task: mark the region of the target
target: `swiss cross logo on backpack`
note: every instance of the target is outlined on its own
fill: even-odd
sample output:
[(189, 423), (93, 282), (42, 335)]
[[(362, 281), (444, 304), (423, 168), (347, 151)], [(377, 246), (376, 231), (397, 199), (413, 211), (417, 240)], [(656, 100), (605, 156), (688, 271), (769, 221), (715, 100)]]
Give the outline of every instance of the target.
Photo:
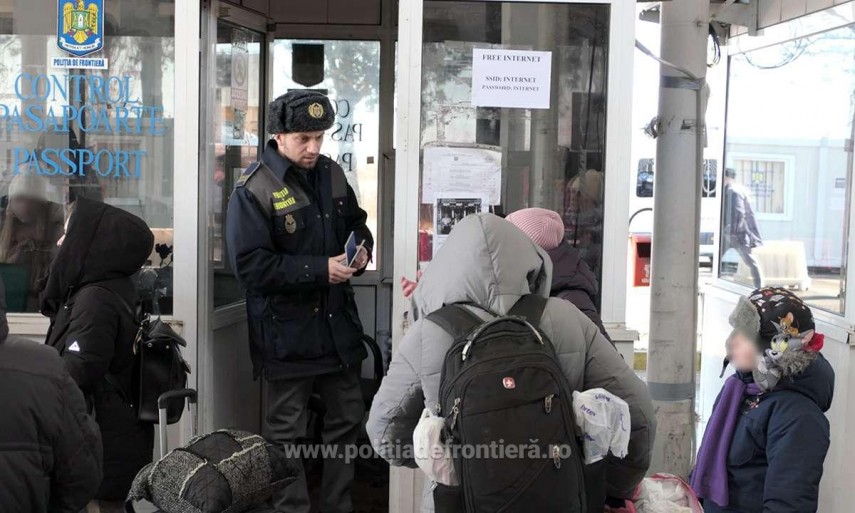
[(512, 390), (510, 389), (515, 389), (516, 386), (514, 378), (510, 377), (504, 377), (502, 383), (505, 389)]

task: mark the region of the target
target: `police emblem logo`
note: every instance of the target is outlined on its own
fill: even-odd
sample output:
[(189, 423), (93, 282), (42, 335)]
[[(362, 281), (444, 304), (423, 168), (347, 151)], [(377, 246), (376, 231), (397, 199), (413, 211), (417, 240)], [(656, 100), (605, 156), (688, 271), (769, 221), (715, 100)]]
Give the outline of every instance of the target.
[(287, 214), (285, 220), (285, 226), (287, 233), (292, 234), (296, 233), (297, 225), (295, 218), (291, 214)]
[(308, 115), (315, 119), (321, 119), (324, 115), (324, 107), (319, 103), (313, 103), (308, 106)]
[(104, 14), (103, 9), (103, 0), (58, 0), (57, 44), (60, 49), (74, 56), (81, 57), (103, 49)]

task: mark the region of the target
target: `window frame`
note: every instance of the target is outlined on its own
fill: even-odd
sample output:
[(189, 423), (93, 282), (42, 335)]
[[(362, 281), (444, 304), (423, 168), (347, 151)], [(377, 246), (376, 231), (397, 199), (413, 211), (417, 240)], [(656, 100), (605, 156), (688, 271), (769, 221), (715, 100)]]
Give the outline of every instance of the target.
[[(765, 162), (784, 163), (784, 175), (783, 212), (779, 213), (758, 212), (756, 198), (751, 197), (751, 203), (757, 219), (765, 221), (780, 222), (792, 221), (793, 217), (795, 196), (794, 192), (795, 186), (795, 156), (788, 154), (768, 154), (764, 153), (740, 152), (729, 153), (725, 142), (725, 154), (728, 163), (726, 167), (735, 167), (735, 161)], [(736, 180), (741, 183), (738, 175)]]
[[(728, 51), (725, 112), (723, 155), (722, 161), (729, 165), (730, 157), (727, 151), (728, 137), (727, 113), (731, 91), (731, 59), (742, 54), (803, 38), (823, 34), (855, 23), (855, 17), (849, 5), (841, 5), (800, 18), (781, 23), (765, 29), (761, 35), (753, 36), (746, 33), (733, 37), (727, 47)], [(850, 344), (855, 344), (851, 335), (855, 321), (855, 286), (850, 282), (848, 269), (855, 269), (855, 251), (849, 250), (855, 238), (855, 209), (852, 201), (855, 196), (855, 158), (846, 170), (847, 187), (845, 189), (845, 211), (843, 217), (844, 252), (841, 256), (840, 280), (842, 284), (843, 307), (839, 313), (810, 305), (816, 320), (847, 334), (838, 338), (850, 340)], [(721, 267), (721, 246), (723, 242), (721, 235), (721, 221), (721, 215), (717, 229), (719, 250), (714, 261), (715, 271), (714, 285), (716, 289), (744, 296), (752, 287), (722, 276)], [(719, 211), (721, 214), (725, 195), (719, 194)]]

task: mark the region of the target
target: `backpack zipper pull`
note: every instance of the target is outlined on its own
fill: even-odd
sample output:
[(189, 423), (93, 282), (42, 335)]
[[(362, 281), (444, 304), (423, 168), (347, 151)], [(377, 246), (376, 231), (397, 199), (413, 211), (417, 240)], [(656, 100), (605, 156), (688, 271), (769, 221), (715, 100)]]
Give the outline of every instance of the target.
[(460, 411), (459, 406), (462, 400), (458, 397), (459, 398), (455, 398), (452, 409), (452, 417), (451, 422), (450, 429), (453, 430), (456, 424), (458, 416)]
[(467, 358), (473, 342), (474, 341), (470, 340), (467, 343), (463, 348), (461, 358), (463, 362), (465, 362)]
[(553, 399), (555, 394), (551, 394), (547, 396), (546, 396), (544, 400), (544, 406), (545, 412), (546, 414), (550, 414), (552, 409), (552, 405)]
[(553, 447), (552, 445), (552, 457), (554, 465), (556, 469), (560, 469), (561, 466), (560, 449), (558, 445), (554, 445)]

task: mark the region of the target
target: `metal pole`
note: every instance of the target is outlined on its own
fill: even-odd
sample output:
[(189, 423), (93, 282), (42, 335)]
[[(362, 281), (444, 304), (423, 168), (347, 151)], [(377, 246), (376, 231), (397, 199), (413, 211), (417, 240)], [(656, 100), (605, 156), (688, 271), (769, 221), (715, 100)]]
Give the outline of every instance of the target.
[(705, 75), (709, 11), (709, 0), (682, 0), (661, 3), (661, 59), (675, 66), (660, 65), (659, 134), (657, 142), (652, 253), (650, 340), (648, 364), (648, 383), (654, 402), (658, 425), (652, 470), (669, 472), (685, 477), (690, 471), (694, 453), (695, 424), (694, 417), (696, 340), (698, 311), (698, 273), (703, 116), (700, 93)]

